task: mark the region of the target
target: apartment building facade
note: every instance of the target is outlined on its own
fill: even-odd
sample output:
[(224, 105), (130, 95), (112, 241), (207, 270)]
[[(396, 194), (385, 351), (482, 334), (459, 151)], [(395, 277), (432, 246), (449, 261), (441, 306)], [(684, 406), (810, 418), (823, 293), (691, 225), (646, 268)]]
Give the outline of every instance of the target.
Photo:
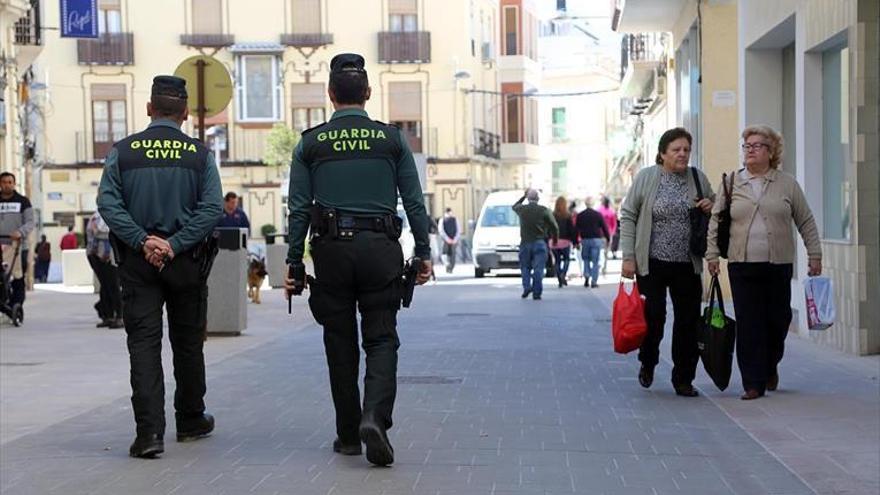
[(537, 94), (541, 85), (541, 66), (539, 60), (538, 49), (541, 15), (540, 5), (534, 0), (500, 0), (500, 53), (497, 61), (501, 86), (502, 129), (501, 154), (505, 175), (502, 182), (521, 188), (532, 185), (528, 182), (527, 167), (541, 163), (541, 151), (539, 145), (539, 121), (538, 98), (532, 95)]
[[(224, 189), (238, 192), (258, 238), (260, 225), (272, 224), (281, 232), (285, 223), (286, 167), (268, 167), (263, 162), (267, 138), (273, 125), (281, 122), (298, 132), (326, 121), (333, 113), (326, 91), (330, 59), (339, 52), (358, 52), (365, 56), (373, 91), (366, 107), (372, 118), (395, 124), (403, 130), (424, 172), (426, 200), (434, 217), (450, 206), (462, 218), (475, 217), (485, 194), (507, 185), (501, 159), (501, 85), (497, 58), (499, 15), (498, 2), (490, 0), (435, 2), (424, 0), (363, 0), (354, 11), (346, 0), (271, 0), (256, 9), (251, 3), (232, 0), (157, 0), (149, 2), (130, 0), (98, 0), (99, 39), (91, 40), (62, 39), (52, 32), (44, 38), (45, 49), (34, 65), (34, 77), (43, 89), (31, 95), (38, 106), (40, 137), (37, 141), (41, 221), (51, 240), (69, 224), (79, 225), (94, 208), (94, 196), (103, 158), (116, 140), (149, 124), (145, 109), (153, 75), (172, 73), (180, 62), (193, 55), (210, 54), (223, 63), (232, 77), (235, 94), (226, 110), (206, 120), (207, 145), (218, 153)], [(44, 22), (57, 25), (59, 12), (54, 5), (44, 11)], [(185, 132), (197, 135), (193, 118), (185, 124)]]
[(570, 199), (581, 201), (587, 196), (597, 197), (604, 190), (612, 164), (611, 135), (618, 123), (618, 105), (619, 35), (613, 32), (607, 22), (607, 6), (586, 0), (570, 0), (563, 2), (552, 2), (544, 7), (555, 8), (542, 23), (539, 41), (542, 81), (539, 103), (539, 140), (542, 152), (542, 163), (528, 167), (528, 179), (531, 184), (555, 196), (563, 195)]

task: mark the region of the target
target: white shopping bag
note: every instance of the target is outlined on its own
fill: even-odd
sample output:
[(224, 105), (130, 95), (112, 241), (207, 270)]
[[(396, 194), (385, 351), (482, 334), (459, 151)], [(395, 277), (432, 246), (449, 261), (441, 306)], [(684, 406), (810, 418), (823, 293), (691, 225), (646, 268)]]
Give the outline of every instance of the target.
[(828, 277), (820, 276), (806, 278), (804, 282), (808, 328), (811, 330), (824, 330), (828, 328), (833, 324), (835, 317), (835, 311), (832, 281)]

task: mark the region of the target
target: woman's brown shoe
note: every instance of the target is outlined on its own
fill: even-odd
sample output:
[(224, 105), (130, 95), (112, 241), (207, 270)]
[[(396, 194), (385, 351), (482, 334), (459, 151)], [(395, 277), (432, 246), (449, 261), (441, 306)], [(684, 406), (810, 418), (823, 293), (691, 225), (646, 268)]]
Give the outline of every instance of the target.
[(778, 372), (772, 375), (768, 380), (766, 386), (766, 390), (769, 391), (776, 391), (778, 387), (779, 381), (779, 377)]
[(744, 392), (741, 396), (741, 400), (753, 400), (764, 396), (764, 392), (753, 389), (749, 389)]

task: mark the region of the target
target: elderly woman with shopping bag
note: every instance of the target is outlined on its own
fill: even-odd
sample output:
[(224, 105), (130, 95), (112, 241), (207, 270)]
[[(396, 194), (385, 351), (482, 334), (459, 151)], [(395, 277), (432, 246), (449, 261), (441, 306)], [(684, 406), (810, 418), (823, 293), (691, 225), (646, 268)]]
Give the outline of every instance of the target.
[(778, 365), (783, 356), (785, 340), (792, 317), (791, 306), (791, 282), (795, 249), (792, 222), (796, 226), (805, 244), (809, 258), (809, 276), (820, 275), (822, 270), (822, 253), (817, 227), (800, 185), (793, 176), (778, 170), (783, 155), (783, 137), (769, 126), (749, 126), (743, 132), (744, 167), (723, 177), (721, 186), (724, 196), (714, 207), (709, 229), (707, 255), (709, 272), (715, 275), (719, 273), (719, 257), (726, 257), (737, 323), (736, 353), (744, 390), (742, 400), (751, 400), (764, 396), (766, 390), (776, 390), (779, 382)]
[(641, 345), (639, 355), (641, 366), (638, 376), (640, 384), (647, 389), (652, 385), (666, 318), (666, 293), (668, 288), (672, 300), (674, 315), (672, 354), (673, 359), (672, 382), (677, 395), (694, 397), (699, 394), (692, 385), (698, 363), (697, 330), (701, 307), (703, 252), (693, 252), (692, 239), (701, 239), (705, 232), (692, 232), (691, 217), (709, 215), (715, 196), (705, 175), (697, 169), (688, 167), (692, 142), (691, 134), (681, 127), (667, 130), (660, 138), (655, 166), (644, 168), (637, 174), (620, 210), (620, 240), (623, 256), (622, 277), (637, 278), (638, 289), (645, 297), (645, 314), (649, 330)]

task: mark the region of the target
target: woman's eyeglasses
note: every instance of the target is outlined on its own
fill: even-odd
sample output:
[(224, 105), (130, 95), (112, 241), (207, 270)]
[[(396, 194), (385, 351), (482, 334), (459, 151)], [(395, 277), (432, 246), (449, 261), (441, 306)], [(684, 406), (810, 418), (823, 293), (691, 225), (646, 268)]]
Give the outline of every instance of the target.
[(769, 150), (769, 145), (765, 143), (752, 143), (754, 144), (747, 143), (743, 143), (742, 146), (742, 150), (746, 152), (754, 151), (758, 151), (763, 148)]

